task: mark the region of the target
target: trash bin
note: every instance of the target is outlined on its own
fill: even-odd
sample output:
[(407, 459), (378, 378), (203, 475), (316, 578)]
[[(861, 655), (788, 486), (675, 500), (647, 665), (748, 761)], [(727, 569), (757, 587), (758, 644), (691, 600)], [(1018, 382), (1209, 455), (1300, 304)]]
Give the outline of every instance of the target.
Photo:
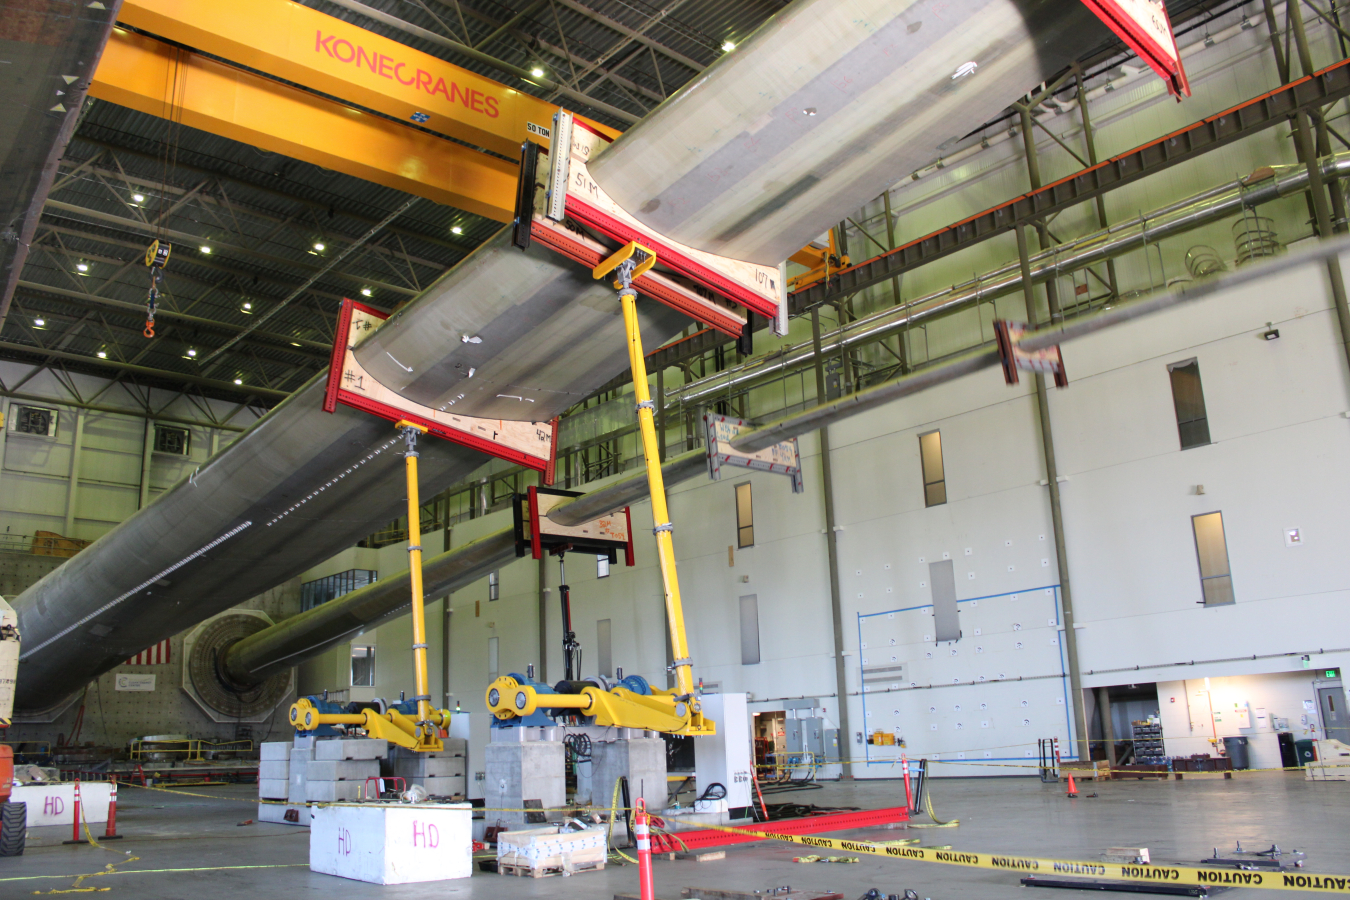
[(1227, 756), (1232, 760), (1233, 769), (1244, 770), (1249, 768), (1248, 739), (1242, 735), (1237, 737), (1227, 737), (1223, 739)]
[(1296, 750), (1294, 737), (1291, 732), (1279, 732), (1277, 738), (1281, 759), (1281, 766), (1286, 769), (1293, 769), (1301, 766)]
[(1297, 765), (1303, 766), (1316, 761), (1316, 755), (1314, 747), (1314, 741), (1310, 740), (1296, 740), (1294, 743), (1297, 759)]

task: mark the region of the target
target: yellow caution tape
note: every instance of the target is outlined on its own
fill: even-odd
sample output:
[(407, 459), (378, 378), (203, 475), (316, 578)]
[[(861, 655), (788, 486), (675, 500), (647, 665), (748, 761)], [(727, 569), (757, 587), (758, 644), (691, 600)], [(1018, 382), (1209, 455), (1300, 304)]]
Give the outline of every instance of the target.
[(1048, 875), (1089, 877), (1098, 879), (1179, 885), (1241, 887), (1350, 895), (1350, 875), (1314, 874), (1287, 872), (1264, 872), (1205, 867), (1120, 864), (1078, 860), (1034, 857), (883, 844), (872, 842), (754, 831), (700, 823), (698, 827), (834, 851), (970, 868), (999, 870), (1021, 875)]

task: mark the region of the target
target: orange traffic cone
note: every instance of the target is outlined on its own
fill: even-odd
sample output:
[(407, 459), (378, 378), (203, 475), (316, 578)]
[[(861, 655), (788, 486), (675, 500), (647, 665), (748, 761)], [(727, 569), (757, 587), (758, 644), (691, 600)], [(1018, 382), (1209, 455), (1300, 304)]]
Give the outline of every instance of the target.
[(1078, 792), (1072, 772), (1068, 773), (1068, 780), (1066, 796), (1070, 798), (1074, 798), (1078, 797)]

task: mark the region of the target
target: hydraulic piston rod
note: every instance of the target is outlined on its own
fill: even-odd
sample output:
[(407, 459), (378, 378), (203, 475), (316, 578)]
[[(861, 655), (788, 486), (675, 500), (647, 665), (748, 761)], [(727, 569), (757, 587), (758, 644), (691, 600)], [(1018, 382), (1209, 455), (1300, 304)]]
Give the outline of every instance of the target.
[[(623, 310), (639, 425), (653, 514), (655, 535), (670, 633), (676, 682), (675, 697), (688, 703), (691, 716), (691, 733), (700, 733), (703, 720), (700, 704), (696, 696), (686, 634), (673, 542), (673, 526), (669, 515), (654, 422), (654, 406), (647, 382), (645, 361), (636, 307), (637, 293), (631, 282), (656, 263), (655, 253), (633, 241), (596, 267), (593, 274), (598, 280), (613, 272)], [(707, 732), (715, 733), (715, 723), (707, 722)]]

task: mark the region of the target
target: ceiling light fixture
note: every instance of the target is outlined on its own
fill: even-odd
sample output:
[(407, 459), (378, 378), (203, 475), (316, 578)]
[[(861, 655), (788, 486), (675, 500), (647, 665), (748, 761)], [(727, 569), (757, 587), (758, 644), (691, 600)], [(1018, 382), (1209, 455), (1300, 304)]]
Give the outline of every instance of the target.
[(238, 378), (233, 379), (233, 384), (238, 385), (242, 385), (242, 380)]
[(106, 359), (107, 355), (106, 351), (101, 350), (96, 353), (98, 358), (102, 359)]
[(34, 321), (35, 326), (40, 327), (45, 326), (45, 319), (41, 318), (36, 318)]
[(245, 301), (242, 305), (242, 309), (245, 311), (251, 311), (252, 307), (251, 302)]
[(363, 296), (368, 297), (372, 297), (372, 290), (367, 287), (363, 287), (360, 292)]
[(300, 347), (302, 346), (300, 343), (296, 342), (290, 342), (292, 346), (296, 347)]
[(729, 52), (735, 49), (736, 45), (733, 41), (727, 40), (722, 43), (721, 48), (724, 52)]
[(542, 78), (546, 72), (540, 67), (536, 66), (531, 69), (531, 75), (536, 78)]
[(87, 272), (89, 267), (87, 263), (83, 262), (78, 262), (76, 267), (79, 272)]
[(315, 242), (313, 245), (313, 250), (321, 252), (326, 249), (326, 245), (322, 242)]
[(201, 253), (210, 255), (213, 249), (208, 245), (201, 245), (199, 249)]
[(462, 235), (463, 231), (461, 226), (455, 225), (450, 229), (453, 234), (458, 235)]
[(139, 203), (144, 202), (145, 196), (139, 193), (136, 193), (132, 195), (133, 202)]
[(194, 349), (187, 349), (187, 357), (195, 358), (198, 352)]

